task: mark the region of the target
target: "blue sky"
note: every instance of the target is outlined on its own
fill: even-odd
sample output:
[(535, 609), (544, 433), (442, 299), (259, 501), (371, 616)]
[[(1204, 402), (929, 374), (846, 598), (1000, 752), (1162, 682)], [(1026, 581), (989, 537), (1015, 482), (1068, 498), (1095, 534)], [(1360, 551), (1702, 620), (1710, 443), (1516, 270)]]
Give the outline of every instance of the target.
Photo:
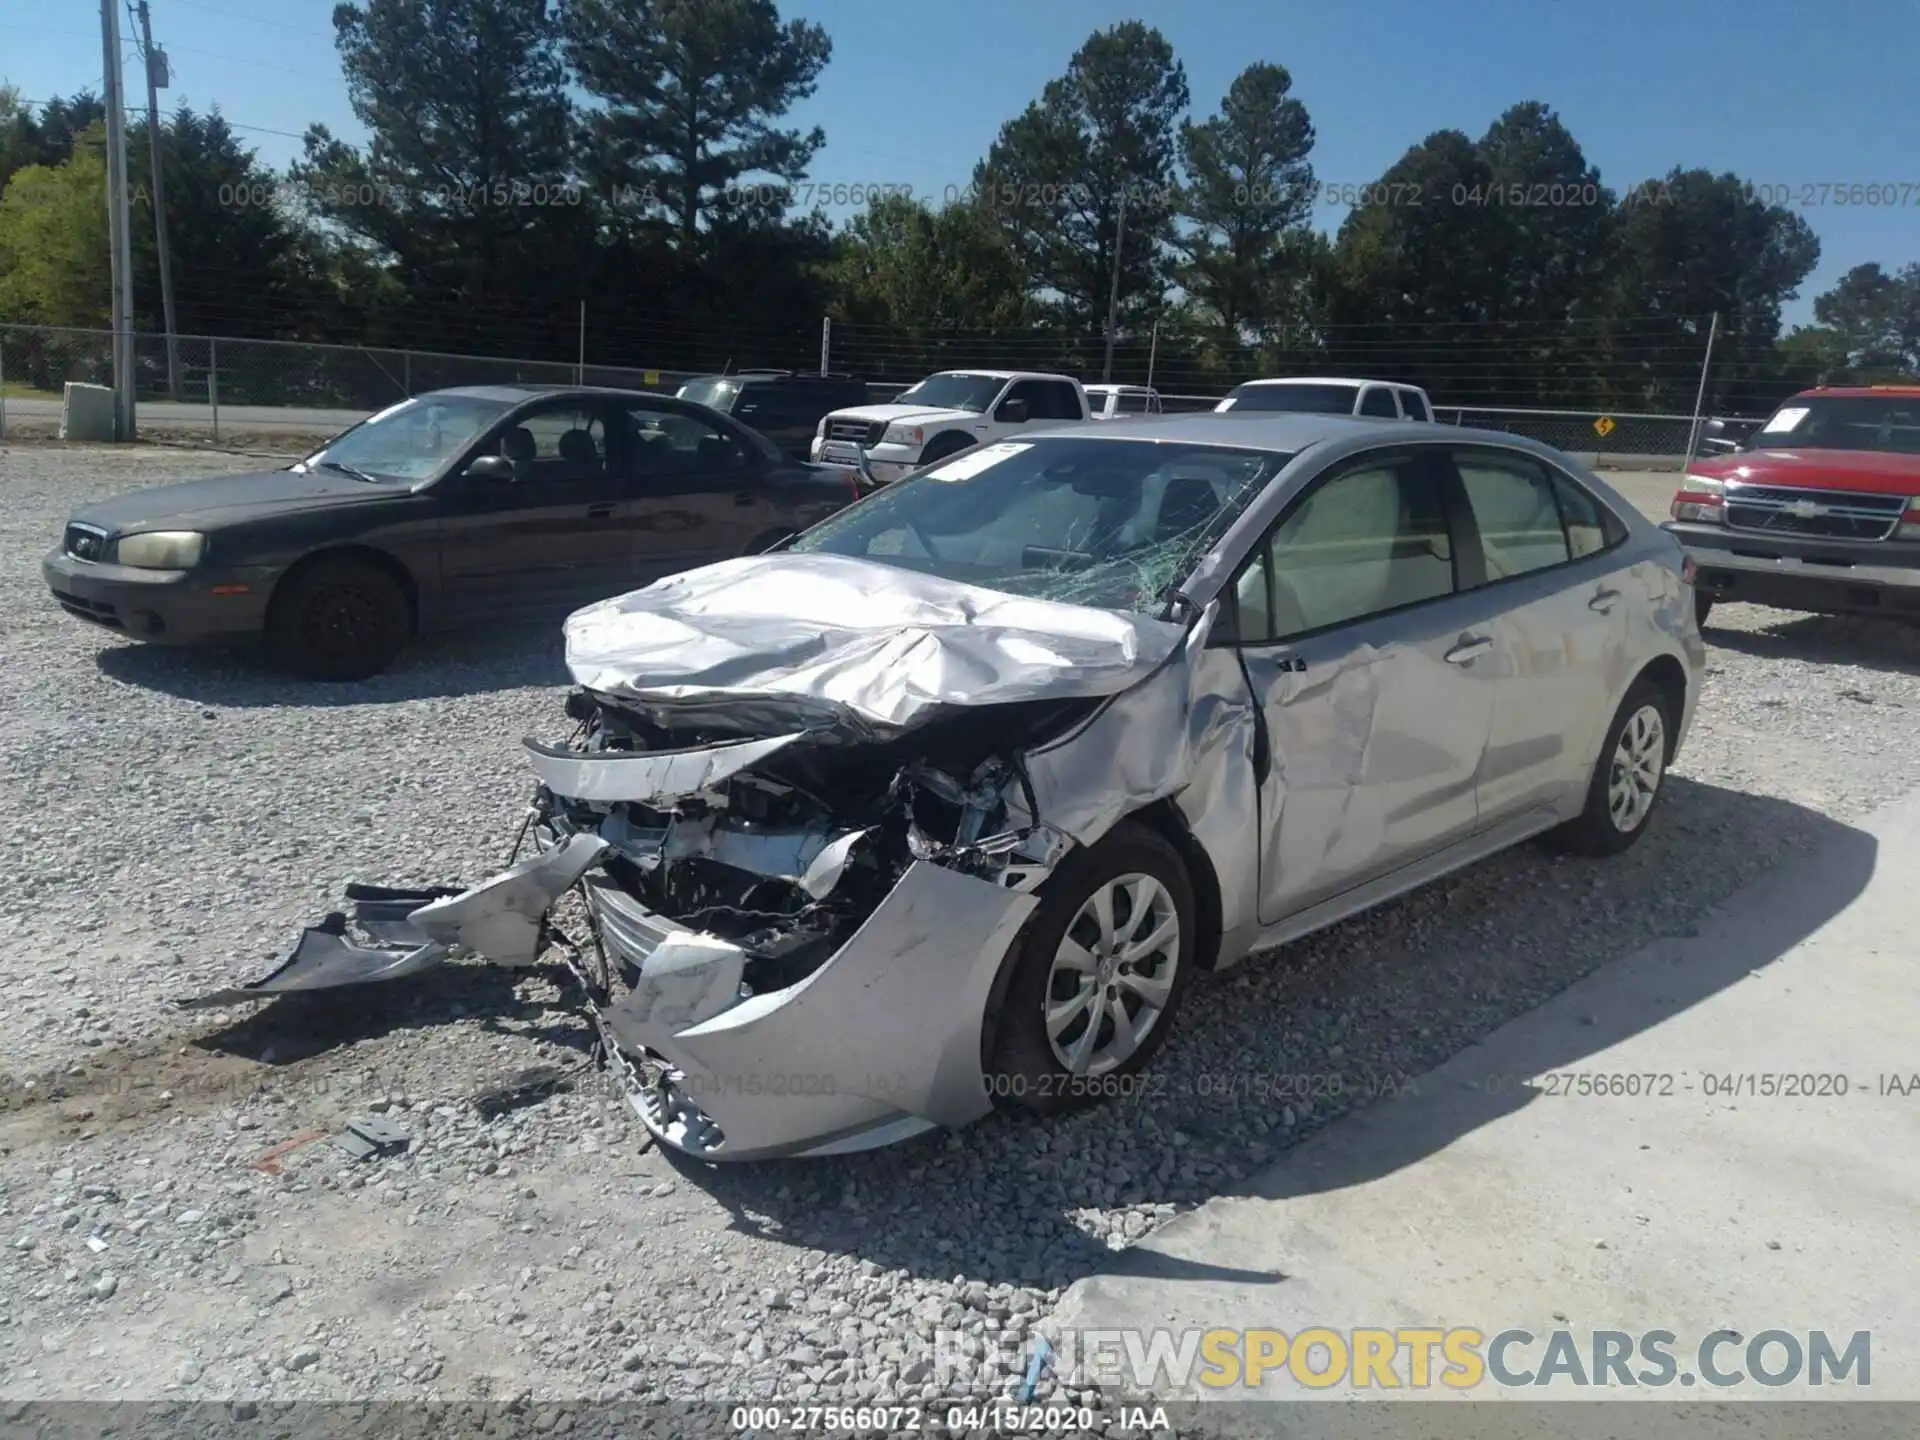
[[(1185, 65), (1197, 115), (1209, 114), (1236, 73), (1255, 59), (1285, 64), (1319, 131), (1312, 162), (1322, 182), (1364, 185), (1431, 130), (1456, 127), (1476, 136), (1509, 104), (1531, 98), (1553, 104), (1608, 184), (1620, 190), (1679, 164), (1734, 172), (1793, 194), (1831, 182), (1907, 186), (1904, 209), (1813, 203), (1801, 210), (1822, 241), (1822, 261), (1788, 318), (1809, 319), (1811, 297), (1861, 260), (1899, 266), (1920, 253), (1920, 0), (1866, 0), (1834, 8), (1775, 0), (1615, 0), (1606, 7), (1553, 0), (1179, 0), (1127, 8), (1085, 0), (977, 0), (937, 5), (899, 0), (783, 0), (783, 12), (823, 23), (836, 45), (818, 92), (794, 117), (823, 127), (829, 140), (812, 173), (816, 183), (900, 186), (936, 198), (963, 184), (1002, 123), (1027, 105), (1092, 30), (1132, 17), (1160, 27)], [(298, 153), (298, 133), (312, 120), (356, 136), (332, 44), (331, 0), (151, 0), (156, 37), (173, 61), (174, 87), (162, 99), (218, 107), (276, 165)], [(101, 83), (97, 9), (81, 1), (20, 3), (0, 7), (0, 76), (36, 100)], [(1331, 230), (1343, 213), (1328, 205), (1317, 219)]]

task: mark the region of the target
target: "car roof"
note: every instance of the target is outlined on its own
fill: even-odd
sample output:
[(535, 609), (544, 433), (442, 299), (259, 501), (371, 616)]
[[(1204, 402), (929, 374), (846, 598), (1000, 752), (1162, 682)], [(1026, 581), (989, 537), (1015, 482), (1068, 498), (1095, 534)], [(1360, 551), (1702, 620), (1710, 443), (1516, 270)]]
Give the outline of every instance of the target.
[(1550, 447), (1509, 432), (1382, 418), (1291, 412), (1202, 412), (1134, 417), (1123, 430), (1090, 422), (1021, 433), (1021, 441), (1050, 438), (1097, 439), (1112, 442), (1171, 442), (1218, 445), (1252, 450), (1297, 453), (1312, 445), (1361, 436), (1376, 437), (1385, 442), (1442, 438), (1464, 444), (1491, 444), (1551, 456), (1559, 455)]
[(1413, 389), (1420, 388), (1408, 382), (1387, 380), (1375, 378), (1333, 377), (1275, 377), (1259, 378), (1245, 382), (1240, 388), (1255, 386), (1272, 386), (1312, 384), (1349, 386), (1358, 387), (1370, 384), (1390, 385), (1396, 388)]
[(1797, 393), (1792, 399), (1816, 397), (1860, 398), (1879, 396), (1920, 397), (1920, 385), (1891, 385), (1818, 387)]
[(929, 374), (951, 374), (966, 375), (1000, 379), (1029, 378), (1066, 381), (1074, 383), (1073, 377), (1060, 373), (961, 366), (944, 369)]
[(411, 398), (426, 399), (438, 396), (454, 396), (514, 404), (538, 398), (573, 395), (588, 396), (645, 396), (664, 399), (674, 398), (661, 392), (621, 387), (525, 383), (519, 384), (462, 386), (423, 392)]

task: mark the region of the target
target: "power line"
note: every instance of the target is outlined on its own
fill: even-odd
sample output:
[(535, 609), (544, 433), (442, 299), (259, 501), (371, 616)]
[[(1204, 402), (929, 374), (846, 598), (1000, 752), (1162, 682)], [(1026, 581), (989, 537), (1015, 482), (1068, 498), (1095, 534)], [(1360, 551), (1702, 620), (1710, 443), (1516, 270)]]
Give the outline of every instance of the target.
[(204, 3), (204, 0), (174, 0), (174, 2), (208, 13), (245, 21), (301, 34), (334, 38), (330, 33), (315, 28), (290, 24), (263, 16)]
[[(304, 138), (304, 134), (237, 122), (228, 119), (223, 113), (218, 116), (229, 129), (253, 133), (261, 133), (299, 140)], [(34, 100), (21, 97), (17, 103), (29, 107), (46, 107), (71, 103), (68, 98), (49, 100)], [(142, 107), (122, 106), (123, 112), (144, 120), (145, 112)], [(219, 112), (212, 110), (196, 113), (209, 117)]]

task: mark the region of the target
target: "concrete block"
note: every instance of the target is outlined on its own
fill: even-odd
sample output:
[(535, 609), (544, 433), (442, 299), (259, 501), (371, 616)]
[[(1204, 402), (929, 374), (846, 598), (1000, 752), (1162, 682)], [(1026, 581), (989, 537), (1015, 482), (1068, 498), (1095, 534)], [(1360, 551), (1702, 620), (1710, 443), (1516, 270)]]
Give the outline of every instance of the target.
[(60, 434), (61, 440), (94, 442), (111, 442), (116, 440), (114, 393), (109, 386), (69, 382), (64, 387), (63, 413)]

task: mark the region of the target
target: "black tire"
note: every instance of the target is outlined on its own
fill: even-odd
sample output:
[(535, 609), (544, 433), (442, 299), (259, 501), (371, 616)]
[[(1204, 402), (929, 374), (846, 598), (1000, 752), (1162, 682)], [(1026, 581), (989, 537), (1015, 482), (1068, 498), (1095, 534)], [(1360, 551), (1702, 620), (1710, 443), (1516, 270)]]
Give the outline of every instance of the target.
[(382, 566), (354, 556), (341, 555), (319, 559), (284, 579), (274, 594), (267, 621), (266, 646), (270, 664), (304, 678), (329, 682), (348, 682), (367, 678), (387, 668), (404, 648), (412, 626), (408, 598), (400, 582)]
[(1694, 608), (1697, 626), (1704, 628), (1708, 618), (1715, 605), (1715, 599), (1712, 594), (1696, 587), (1694, 594)]
[[(1006, 961), (1011, 968), (994, 1020), (986, 1073), (989, 1093), (996, 1107), (1014, 1113), (1057, 1114), (1128, 1092), (1126, 1078), (1146, 1066), (1166, 1040), (1194, 965), (1196, 921), (1192, 886), (1181, 857), (1161, 836), (1142, 826), (1125, 821), (1098, 844), (1070, 855), (1047, 881), (1040, 904)], [(1152, 878), (1160, 888), (1178, 925), (1177, 939), (1142, 978), (1169, 981), (1157, 1014), (1129, 1054), (1109, 1066), (1077, 1075), (1063, 1064), (1047, 1032), (1048, 1001), (1063, 999), (1054, 988), (1074, 973), (1063, 970), (1057, 979), (1053, 961), (1071, 930), (1088, 937), (1091, 919), (1080, 914), (1101, 889), (1129, 876)], [(1097, 1001), (1103, 984), (1135, 1022), (1149, 1005), (1140, 992), (1126, 988), (1117, 968), (1095, 971), (1090, 989)], [(1070, 1022), (1062, 1032), (1063, 1045), (1086, 1035), (1088, 1026), (1099, 1025), (1091, 1043), (1095, 1058), (1109, 1050), (1114, 1021), (1104, 1007), (1097, 1018), (1082, 1014), (1083, 1025)], [(1113, 910), (1116, 931), (1130, 919)], [(1159, 910), (1158, 895), (1149, 902)]]
[[(1617, 854), (1631, 847), (1648, 829), (1665, 788), (1666, 766), (1672, 755), (1677, 720), (1668, 694), (1644, 677), (1631, 687), (1607, 732), (1591, 778), (1585, 808), (1579, 817), (1551, 832), (1550, 838), (1558, 848), (1574, 853), (1596, 856)], [(1631, 782), (1633, 769), (1621, 744), (1630, 724), (1639, 722), (1643, 712), (1652, 709), (1659, 721), (1657, 762), (1650, 796), (1637, 784), (1632, 789), (1645, 800), (1644, 808), (1630, 810), (1630, 818), (1624, 820), (1615, 803), (1614, 786), (1616, 767), (1623, 769), (1622, 779)]]
[(949, 433), (935, 437), (923, 450), (917, 466), (931, 465), (972, 447), (975, 442), (970, 436)]

